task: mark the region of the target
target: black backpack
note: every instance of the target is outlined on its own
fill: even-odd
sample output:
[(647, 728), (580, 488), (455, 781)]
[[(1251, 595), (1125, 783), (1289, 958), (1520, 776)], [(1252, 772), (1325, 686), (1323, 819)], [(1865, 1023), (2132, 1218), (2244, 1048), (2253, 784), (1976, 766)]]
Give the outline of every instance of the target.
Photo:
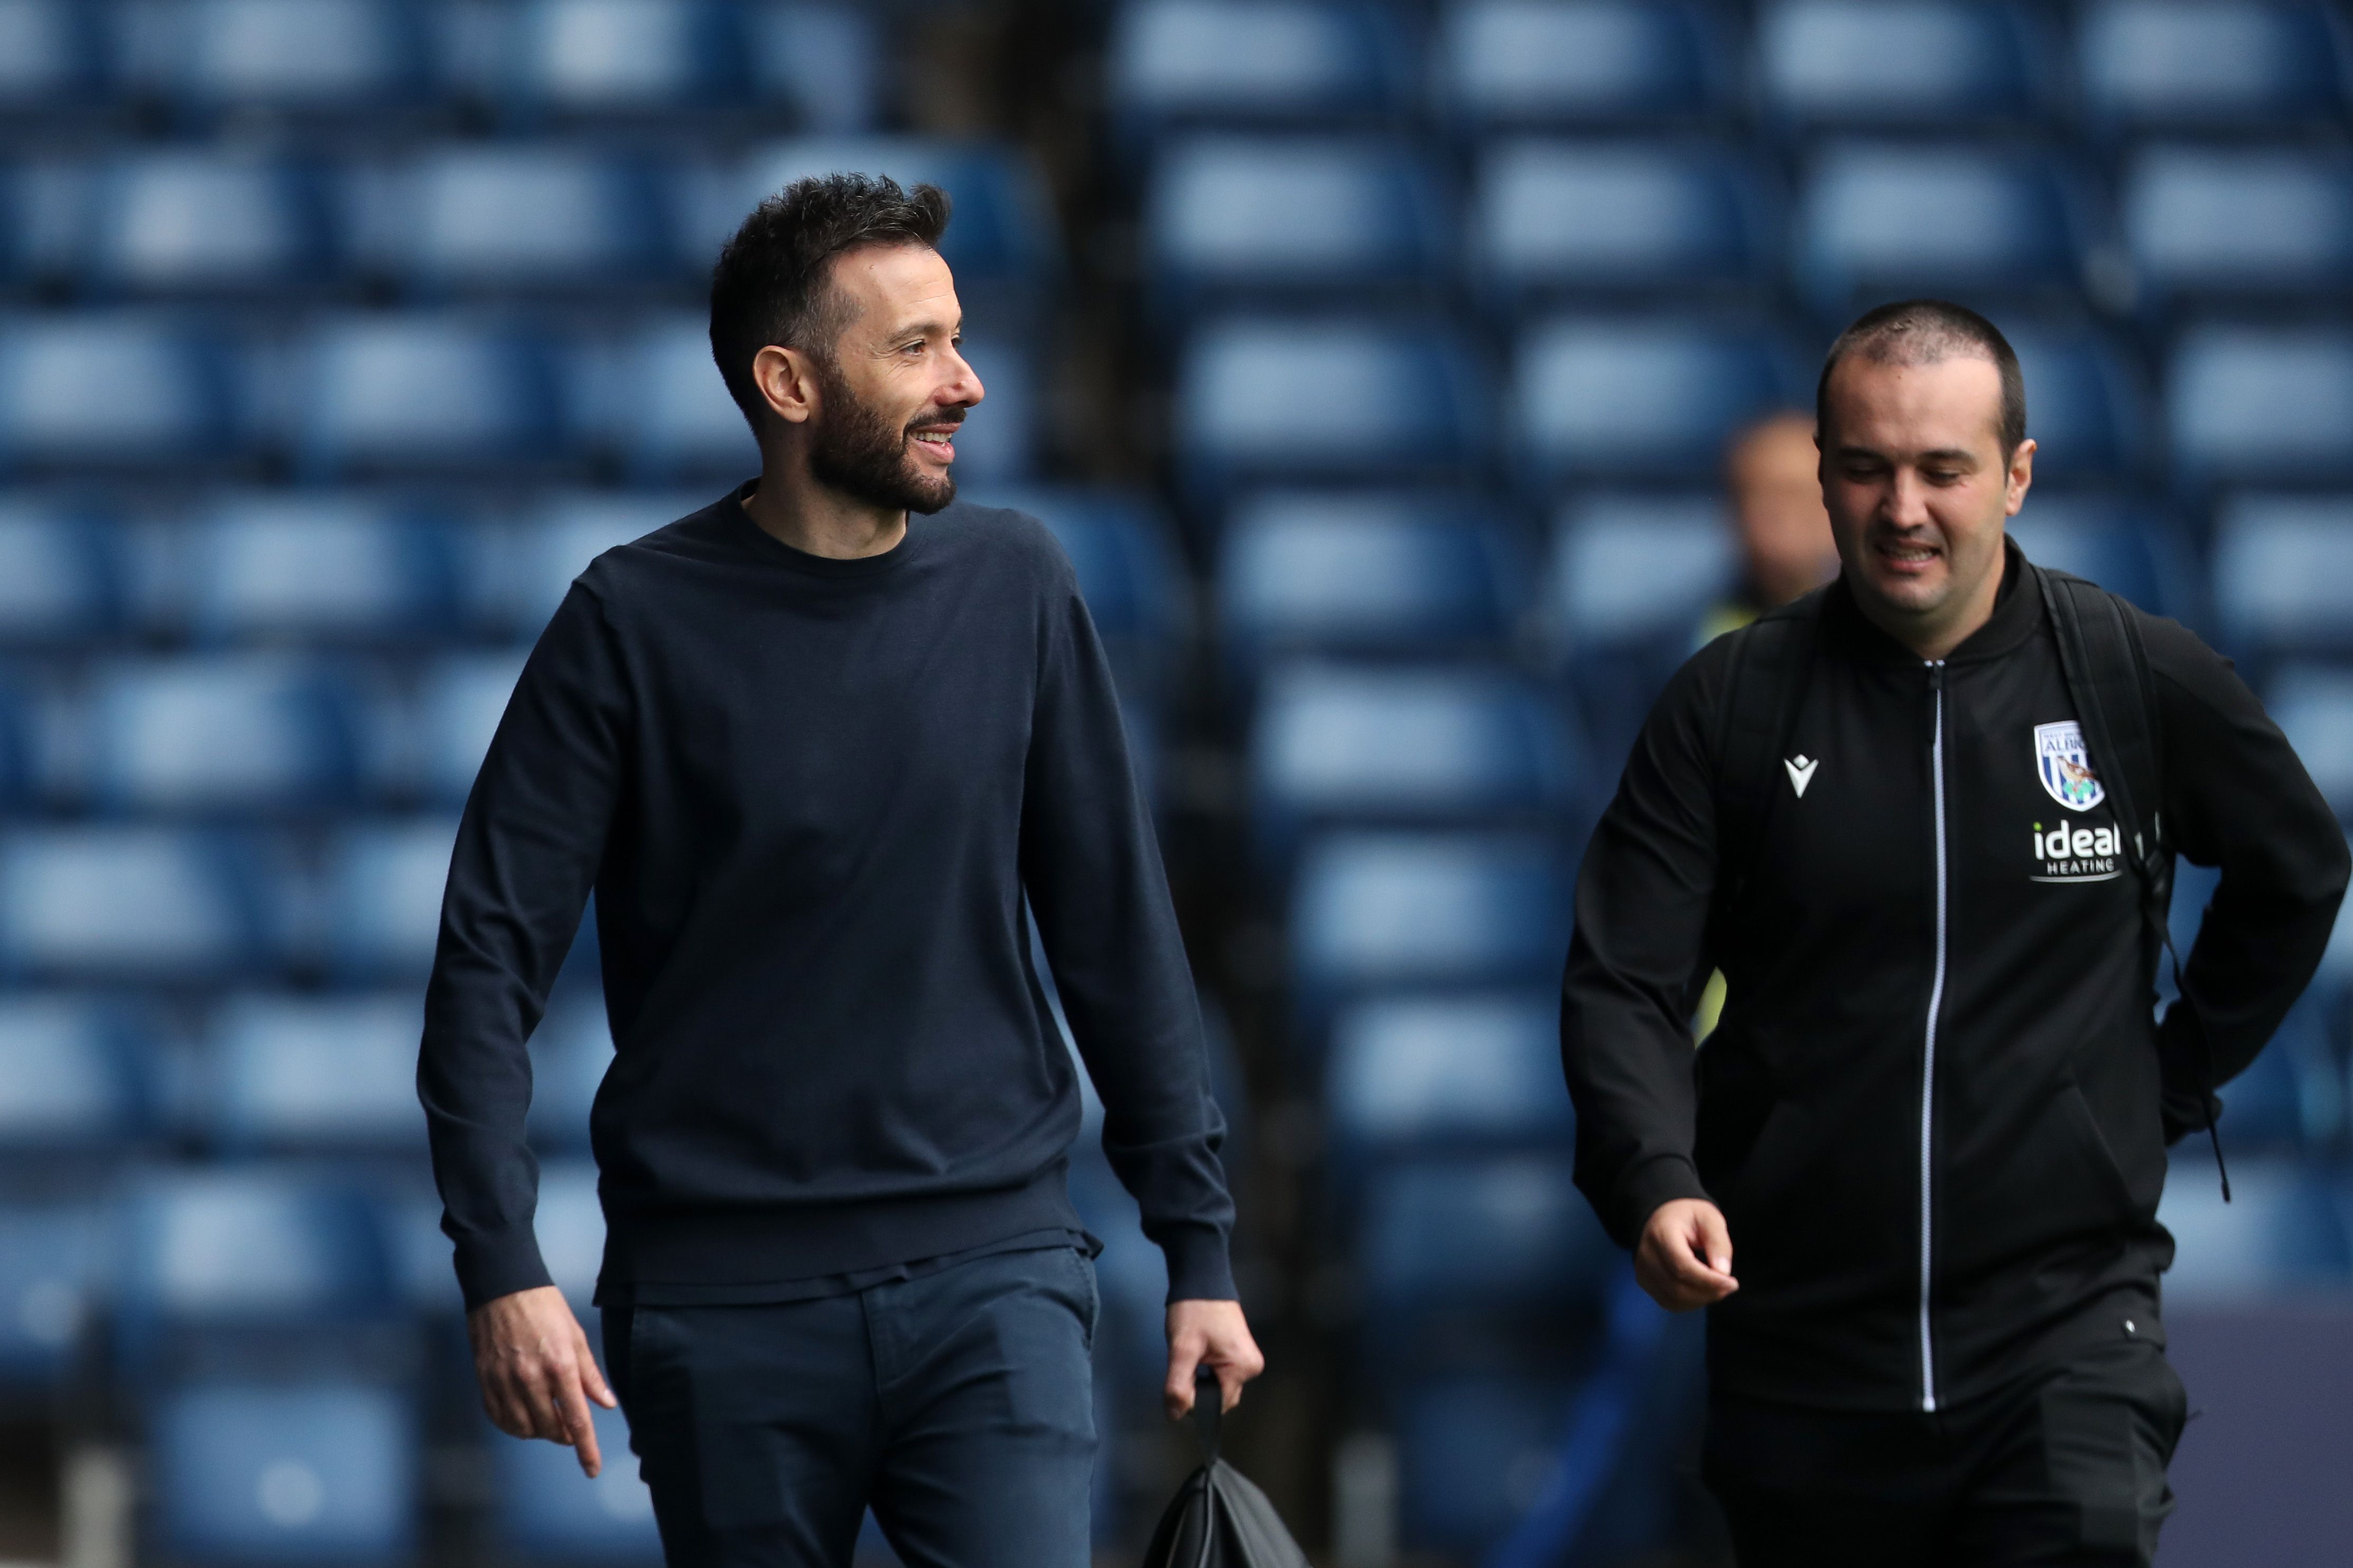
[[(2174, 858), (2157, 805), (2162, 800), (2160, 712), (2135, 611), (2126, 601), (2085, 580), (2026, 563), (2023, 567), (2044, 604), (2087, 747), (2131, 853), (2126, 857), (2140, 884), (2144, 940), (2151, 960), (2161, 950), (2170, 963), (2177, 995), (2182, 994), (2179, 963), (2168, 934)], [(1809, 682), (1825, 587), (1764, 616), (1738, 636), (1715, 728), (1715, 749), (1723, 866), (1728, 868), (1716, 901), (1718, 920), (1741, 898), (1778, 792), (1781, 756)], [(2185, 1089), (2195, 1094), (2214, 1151), (2226, 1202), (2230, 1187), (2217, 1133), (2211, 1052), (2199, 1027), (2199, 1080), (2193, 1085), (2167, 1084), (2168, 1099)]]

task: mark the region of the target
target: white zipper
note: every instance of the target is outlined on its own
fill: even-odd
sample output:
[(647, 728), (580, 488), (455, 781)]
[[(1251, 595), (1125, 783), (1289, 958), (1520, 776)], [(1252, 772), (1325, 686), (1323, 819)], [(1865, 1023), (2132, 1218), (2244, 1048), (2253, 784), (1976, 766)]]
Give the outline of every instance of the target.
[(1932, 740), (1932, 775), (1936, 849), (1935, 965), (1926, 1027), (1920, 1103), (1919, 1161), (1920, 1226), (1918, 1319), (1922, 1381), (1921, 1409), (1933, 1414), (1937, 1408), (1931, 1321), (1932, 1248), (1933, 1232), (1932, 1169), (1934, 1089), (1938, 1023), (1947, 970), (1947, 868), (1943, 734), (1944, 660), (1930, 661), (1935, 721)]

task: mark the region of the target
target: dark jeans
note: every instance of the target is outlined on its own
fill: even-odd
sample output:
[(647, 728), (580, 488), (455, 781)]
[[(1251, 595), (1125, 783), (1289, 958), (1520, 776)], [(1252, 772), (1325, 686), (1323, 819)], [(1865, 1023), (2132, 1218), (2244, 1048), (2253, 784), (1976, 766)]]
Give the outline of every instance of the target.
[(775, 1305), (608, 1309), (604, 1315), (606, 1354), (672, 1568), (847, 1568), (868, 1506), (908, 1568), (1085, 1568), (1090, 1557), (1090, 1482), (1094, 1452), (1090, 1352), (1098, 1305), (1092, 1263), (1071, 1247), (991, 1255), (934, 1274), (823, 1299)]
[(1740, 1567), (1970, 1568), (2030, 1564), (2146, 1568), (2154, 1556), (2159, 1526), (2174, 1507), (2165, 1472), (2188, 1414), (2183, 1388), (2159, 1349), (2126, 1342), (2023, 1380), (2013, 1389), (1936, 1414), (1860, 1414), (1802, 1408), (1725, 1396), (1712, 1399), (1702, 1474), (1724, 1507)]

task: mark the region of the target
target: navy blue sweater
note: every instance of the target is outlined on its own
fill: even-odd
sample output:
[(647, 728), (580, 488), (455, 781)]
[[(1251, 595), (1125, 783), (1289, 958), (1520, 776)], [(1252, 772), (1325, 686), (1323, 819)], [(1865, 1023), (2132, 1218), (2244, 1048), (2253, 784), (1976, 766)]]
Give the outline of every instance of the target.
[(1034, 519), (962, 504), (911, 522), (903, 542), (881, 556), (835, 561), (794, 551), (756, 528), (738, 503), (749, 489), (596, 561), (577, 580), (530, 658), (468, 802), (448, 883), (418, 1071), (448, 1231), (468, 1305), (549, 1281), (533, 1232), (537, 1168), (524, 1141), (531, 1078), (526, 1047), (593, 886), (615, 1057), (590, 1123), (608, 1231), (600, 1291), (617, 1300), (790, 1299), (811, 1284), (1077, 1228), (1065, 1165), (1081, 1121), (1080, 1087), (1031, 966), (1023, 910), (1034, 911), (1075, 1039), (1107, 1110), (1103, 1146), (1168, 1261), (1172, 1299), (1230, 1299), (1229, 1200), (1194, 993), (1148, 816), (1133, 776), (1110, 673), (1067, 558)]

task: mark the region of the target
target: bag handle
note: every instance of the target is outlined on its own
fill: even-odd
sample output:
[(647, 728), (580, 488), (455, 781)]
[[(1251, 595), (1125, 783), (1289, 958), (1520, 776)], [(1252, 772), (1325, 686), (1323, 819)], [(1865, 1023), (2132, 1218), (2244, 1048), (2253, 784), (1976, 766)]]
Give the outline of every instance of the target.
[(1197, 1366), (1193, 1415), (1197, 1435), (1202, 1446), (1204, 1467), (1214, 1468), (1219, 1458), (1222, 1416), (1222, 1386), (1213, 1368), (1204, 1364)]

